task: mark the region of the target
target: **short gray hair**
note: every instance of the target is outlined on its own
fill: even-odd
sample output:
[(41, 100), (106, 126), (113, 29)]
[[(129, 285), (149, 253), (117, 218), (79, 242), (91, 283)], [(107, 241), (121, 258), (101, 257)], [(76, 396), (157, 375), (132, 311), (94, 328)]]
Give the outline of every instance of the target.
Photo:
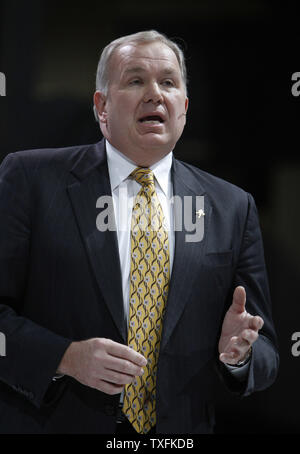
[[(155, 30), (150, 30), (148, 31), (144, 31), (121, 37), (109, 43), (103, 50), (100, 57), (97, 69), (96, 78), (96, 90), (100, 91), (105, 95), (107, 95), (109, 82), (108, 73), (109, 60), (116, 49), (123, 45), (132, 43), (141, 44), (145, 44), (158, 41), (163, 43), (173, 50), (177, 58), (181, 72), (182, 79), (184, 83), (186, 91), (187, 93), (187, 73), (184, 55), (183, 51), (176, 42), (168, 38), (164, 34), (160, 33)], [(98, 115), (95, 105), (94, 107), (94, 112), (96, 120), (98, 121)]]

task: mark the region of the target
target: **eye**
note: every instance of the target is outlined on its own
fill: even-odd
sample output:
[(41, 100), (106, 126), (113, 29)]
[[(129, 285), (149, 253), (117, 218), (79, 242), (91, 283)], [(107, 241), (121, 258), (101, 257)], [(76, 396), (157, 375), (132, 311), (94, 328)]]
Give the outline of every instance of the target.
[(167, 79), (163, 81), (162, 84), (168, 87), (174, 87), (175, 85), (173, 81), (169, 79)]
[(138, 85), (142, 83), (143, 82), (139, 79), (134, 79), (130, 81), (129, 84), (130, 85)]

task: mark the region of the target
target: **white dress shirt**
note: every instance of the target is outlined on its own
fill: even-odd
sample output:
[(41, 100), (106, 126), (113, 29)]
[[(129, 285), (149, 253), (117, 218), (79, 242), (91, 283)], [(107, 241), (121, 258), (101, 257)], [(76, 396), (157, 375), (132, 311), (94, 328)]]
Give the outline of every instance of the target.
[[(122, 286), (124, 309), (126, 320), (128, 323), (130, 286), (131, 246), (130, 233), (133, 204), (136, 196), (142, 186), (130, 177), (130, 173), (138, 166), (117, 150), (106, 140), (107, 159), (114, 209), (117, 232), (120, 262), (122, 274)], [(170, 269), (171, 274), (174, 255), (174, 248), (175, 238), (174, 231), (173, 206), (171, 202), (173, 191), (171, 179), (171, 170), (173, 154), (171, 152), (157, 163), (150, 167), (153, 172), (155, 179), (155, 187), (164, 215), (169, 238)]]

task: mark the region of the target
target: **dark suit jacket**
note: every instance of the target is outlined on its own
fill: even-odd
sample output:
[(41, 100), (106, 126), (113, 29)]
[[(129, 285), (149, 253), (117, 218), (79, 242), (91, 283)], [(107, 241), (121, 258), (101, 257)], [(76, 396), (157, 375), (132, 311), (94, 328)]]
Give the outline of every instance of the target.
[[(114, 433), (119, 395), (110, 396), (82, 385), (70, 377), (52, 381), (63, 354), (71, 341), (103, 337), (126, 344), (126, 330), (122, 299), (121, 276), (116, 231), (100, 232), (96, 226), (97, 209), (96, 202), (100, 196), (111, 194), (104, 140), (95, 145), (18, 152), (7, 156), (0, 169), (0, 331), (6, 335), (6, 357), (0, 357), (0, 433)], [(164, 324), (158, 368), (157, 391), (157, 433), (207, 433), (212, 431), (214, 421), (213, 406), (216, 378), (218, 373), (230, 390), (243, 396), (270, 386), (277, 375), (278, 360), (261, 236), (253, 197), (237, 187), (187, 164), (174, 159), (172, 170), (174, 193), (180, 196), (204, 196), (204, 239), (199, 242), (185, 242), (185, 230), (176, 232), (175, 256)], [(254, 345), (247, 381), (240, 383), (232, 377), (218, 360), (217, 346), (224, 314), (231, 303), (233, 290), (238, 285), (243, 285), (247, 293), (247, 310), (262, 317), (265, 323), (258, 341)]]

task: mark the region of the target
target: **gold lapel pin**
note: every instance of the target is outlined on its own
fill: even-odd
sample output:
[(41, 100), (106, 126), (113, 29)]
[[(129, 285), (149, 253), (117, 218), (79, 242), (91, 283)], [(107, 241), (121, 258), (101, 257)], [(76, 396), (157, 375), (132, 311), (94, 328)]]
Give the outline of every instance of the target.
[(205, 213), (203, 209), (198, 209), (200, 210), (196, 211), (196, 214), (199, 219), (202, 217), (200, 216), (205, 216)]

